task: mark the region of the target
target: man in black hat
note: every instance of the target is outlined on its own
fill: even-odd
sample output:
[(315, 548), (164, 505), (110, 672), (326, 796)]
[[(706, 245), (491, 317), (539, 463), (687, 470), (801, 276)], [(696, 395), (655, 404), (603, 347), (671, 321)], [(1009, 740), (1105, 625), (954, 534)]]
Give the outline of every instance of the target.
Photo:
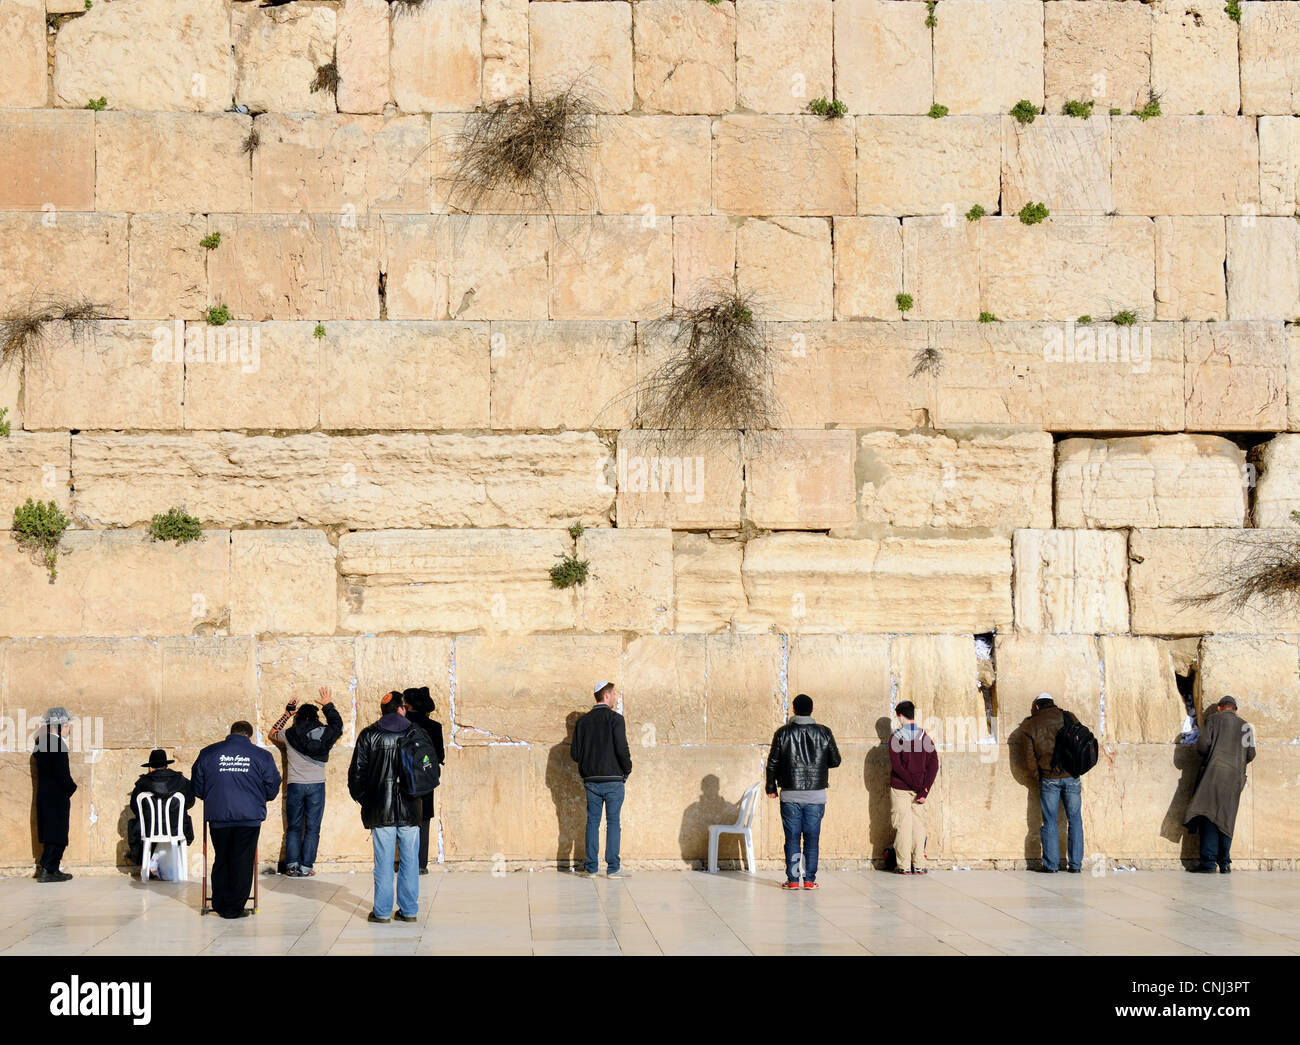
[(1196, 747), (1203, 760), (1184, 821), (1184, 827), (1199, 834), (1200, 863), (1188, 869), (1196, 873), (1231, 873), (1230, 848), (1241, 794), (1246, 784), (1247, 766), (1256, 756), (1253, 728), (1237, 714), (1237, 703), (1233, 697), (1226, 695), (1218, 701), (1216, 712), (1207, 718), (1200, 732)]
[[(439, 765), (445, 764), (445, 747), (441, 723), (431, 717), (436, 707), (428, 686), (406, 688), (402, 693), (407, 707), (407, 718), (425, 732), (437, 754)], [(421, 876), (428, 874), (428, 859), (431, 830), (431, 820), (434, 814), (434, 804), (433, 793), (422, 796), (419, 854), (419, 868)]]
[[(137, 867), (141, 864), (143, 854), (142, 829), (152, 829), (152, 821), (142, 824), (136, 815), (138, 810), (137, 800), (142, 793), (155, 797), (155, 805), (160, 804), (167, 811), (167, 803), (174, 794), (180, 793), (183, 797), (183, 829), (187, 844), (193, 844), (194, 834), (191, 818), (188, 812), (195, 802), (190, 781), (183, 773), (168, 768), (175, 760), (167, 759), (165, 749), (154, 749), (142, 767), (148, 771), (138, 777), (130, 797), (129, 808), (130, 819), (127, 826), (128, 853), (132, 862)], [(150, 878), (160, 878), (156, 867), (150, 867)], [(151, 815), (151, 806), (146, 806), (147, 815)]]
[(69, 842), (71, 796), (78, 788), (71, 775), (69, 748), (62, 729), (74, 720), (65, 707), (53, 707), (45, 713), (42, 730), (36, 735), (33, 755), (36, 783), (36, 800), (37, 839), (43, 846), (37, 880), (42, 883), (61, 883), (72, 879), (72, 874), (61, 870), (60, 862)]

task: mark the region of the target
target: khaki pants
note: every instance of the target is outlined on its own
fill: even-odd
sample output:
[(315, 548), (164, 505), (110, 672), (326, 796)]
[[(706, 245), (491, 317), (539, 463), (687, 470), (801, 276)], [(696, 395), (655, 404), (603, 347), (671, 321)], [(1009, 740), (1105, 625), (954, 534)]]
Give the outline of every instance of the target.
[(898, 867), (903, 870), (924, 868), (926, 832), (925, 821), (926, 804), (916, 804), (914, 792), (891, 788), (891, 822), (895, 832), (895, 841), (894, 845)]

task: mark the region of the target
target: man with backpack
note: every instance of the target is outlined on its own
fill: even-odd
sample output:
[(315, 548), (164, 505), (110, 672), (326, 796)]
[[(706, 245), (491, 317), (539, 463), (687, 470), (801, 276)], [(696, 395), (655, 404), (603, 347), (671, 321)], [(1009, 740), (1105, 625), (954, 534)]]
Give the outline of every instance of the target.
[[(361, 807), (363, 825), (372, 833), (374, 898), (368, 921), (387, 924), (395, 913), (399, 921), (417, 921), (419, 894), (418, 848), (423, 795), (432, 793), (439, 780), (439, 762), (426, 733), (407, 719), (403, 694), (393, 691), (381, 697), (381, 718), (364, 729), (357, 739), (348, 773), (349, 794)], [(401, 858), (396, 874), (396, 909), (394, 913), (394, 852)]]
[(1068, 849), (1066, 871), (1080, 874), (1084, 855), (1084, 844), (1081, 811), (1081, 776), (1096, 764), (1098, 750), (1096, 740), (1088, 729), (1073, 715), (1056, 706), (1050, 695), (1043, 692), (1033, 703), (1030, 716), (1022, 722), (1021, 728), (1026, 738), (1026, 770), (1039, 782), (1042, 823), (1040, 831), (1042, 858), (1041, 873), (1056, 873), (1059, 869), (1058, 809), (1063, 800), (1068, 822)]

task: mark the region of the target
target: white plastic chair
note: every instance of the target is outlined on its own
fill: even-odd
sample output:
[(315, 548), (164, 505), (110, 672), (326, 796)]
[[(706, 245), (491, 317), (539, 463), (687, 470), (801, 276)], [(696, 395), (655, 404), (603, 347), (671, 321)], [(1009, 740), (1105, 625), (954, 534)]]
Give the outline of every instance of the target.
[[(141, 830), (142, 850), (141, 880), (148, 883), (153, 846), (158, 845), (171, 845), (174, 858), (172, 862), (177, 871), (177, 880), (188, 881), (187, 843), (184, 832), (184, 795), (178, 792), (163, 800), (158, 796), (142, 793), (138, 795), (136, 801), (138, 821)], [(144, 831), (147, 823), (151, 826), (149, 832)]]
[(760, 782), (754, 784), (745, 791), (741, 800), (737, 819), (733, 825), (709, 825), (708, 872), (714, 874), (718, 873), (717, 855), (720, 836), (724, 834), (743, 834), (746, 868), (751, 875), (755, 870), (755, 862), (752, 833), (752, 823), (761, 786)]

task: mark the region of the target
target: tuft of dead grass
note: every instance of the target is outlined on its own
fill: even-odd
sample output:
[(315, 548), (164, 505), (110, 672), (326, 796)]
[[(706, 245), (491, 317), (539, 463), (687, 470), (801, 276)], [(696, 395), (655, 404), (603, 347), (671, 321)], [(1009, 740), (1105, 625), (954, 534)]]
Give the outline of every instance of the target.
[(11, 312), (0, 320), (0, 368), (15, 363), (21, 365), (35, 358), (50, 346), (51, 324), (66, 323), (73, 337), (80, 337), (89, 332), (98, 321), (109, 318), (107, 309), (81, 297), (50, 300)]
[(1197, 593), (1176, 595), (1176, 601), (1184, 605), (1219, 605), (1234, 613), (1241, 613), (1252, 606), (1267, 605), (1293, 608), (1300, 605), (1300, 535), (1278, 534), (1261, 531), (1248, 537), (1226, 537), (1217, 549), (1204, 581), (1203, 590)]

